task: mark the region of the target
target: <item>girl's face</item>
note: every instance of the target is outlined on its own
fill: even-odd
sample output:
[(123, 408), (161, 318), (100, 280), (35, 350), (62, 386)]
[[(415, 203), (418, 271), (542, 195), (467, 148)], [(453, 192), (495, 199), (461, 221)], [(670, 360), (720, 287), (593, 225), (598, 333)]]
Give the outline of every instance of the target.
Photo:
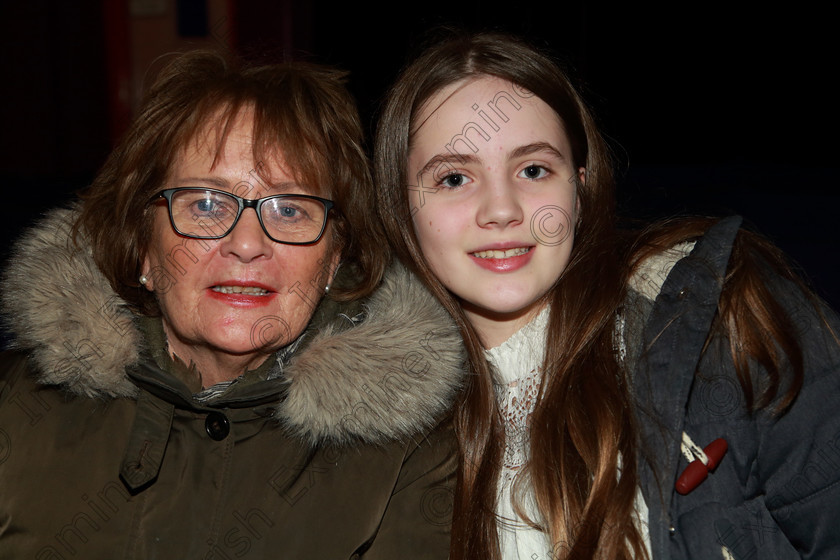
[(410, 201), (414, 227), (422, 252), (437, 277), (460, 301), (465, 312), (488, 348), (501, 344), (536, 314), (542, 306), (542, 298), (552, 287), (569, 263), (578, 208), (576, 186), (585, 171), (573, 165), (569, 141), (555, 112), (534, 94), (493, 76), (460, 81), (438, 92), (420, 111), (414, 126), (408, 162)]

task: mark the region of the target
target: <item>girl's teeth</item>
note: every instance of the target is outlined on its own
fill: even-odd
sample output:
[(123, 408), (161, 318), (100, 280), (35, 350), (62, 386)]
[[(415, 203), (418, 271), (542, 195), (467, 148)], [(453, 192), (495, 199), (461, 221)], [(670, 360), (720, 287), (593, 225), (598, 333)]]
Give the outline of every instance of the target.
[(528, 252), (531, 248), (523, 247), (504, 250), (489, 250), (476, 252), (472, 254), (479, 258), (492, 258), (499, 259), (522, 255)]
[(232, 286), (215, 286), (211, 289), (216, 292), (227, 294), (241, 294), (261, 296), (261, 295), (265, 295), (269, 292), (264, 289), (256, 287)]

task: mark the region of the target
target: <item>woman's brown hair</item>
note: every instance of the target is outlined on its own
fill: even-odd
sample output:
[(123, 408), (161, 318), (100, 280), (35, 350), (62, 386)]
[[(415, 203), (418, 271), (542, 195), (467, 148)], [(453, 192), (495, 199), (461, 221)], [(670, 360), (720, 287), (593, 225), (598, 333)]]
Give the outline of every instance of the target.
[(346, 74), (334, 69), (300, 62), (255, 66), (243, 65), (218, 53), (197, 51), (177, 56), (162, 71), (145, 96), (138, 115), (121, 143), (111, 154), (90, 187), (82, 193), (83, 205), (74, 233), (87, 236), (96, 262), (118, 295), (143, 314), (156, 314), (157, 305), (152, 294), (138, 285), (141, 262), (150, 241), (152, 213), (148, 203), (154, 194), (165, 188), (172, 164), (201, 131), (214, 130), (218, 157), (229, 129), (241, 110), (254, 110), (253, 140), (254, 161), (260, 162), (281, 152), (287, 166), (313, 193), (332, 199), (336, 204), (331, 226), (334, 245), (342, 254), (342, 262), (356, 269), (359, 282), (329, 295), (342, 300), (366, 296), (380, 281), (388, 256), (382, 246), (381, 227), (373, 215), (374, 198), (367, 159), (363, 149), (363, 135), (354, 101), (344, 86)]
[[(647, 557), (643, 539), (634, 520), (634, 500), (638, 485), (636, 429), (626, 374), (617, 353), (617, 316), (625, 299), (628, 277), (647, 256), (701, 236), (714, 220), (690, 219), (656, 224), (643, 232), (618, 232), (615, 221), (614, 182), (609, 152), (588, 108), (563, 71), (550, 58), (528, 44), (504, 34), (459, 34), (434, 44), (404, 70), (382, 107), (374, 150), (374, 168), (381, 216), (397, 256), (415, 271), (456, 320), (469, 353), (470, 377), (455, 409), (456, 425), (462, 455), (455, 501), (451, 555), (452, 559), (499, 558), (495, 510), (504, 434), (489, 367), (478, 334), (467, 319), (455, 297), (435, 277), (420, 250), (412, 224), (409, 188), (418, 188), (406, 170), (416, 118), (428, 100), (449, 84), (485, 76), (500, 78), (533, 93), (556, 111), (571, 145), (574, 168), (585, 167), (585, 180), (578, 185), (580, 208), (569, 265), (545, 297), (550, 310), (540, 395), (531, 418), (529, 462), (525, 472), (531, 483), (541, 518), (527, 520), (548, 534), (554, 559), (635, 559)], [(803, 381), (802, 357), (788, 319), (760, 277), (769, 267), (804, 289), (776, 249), (753, 234), (738, 234), (711, 337), (721, 333), (729, 337), (732, 355), (749, 410), (771, 405), (779, 413), (792, 403)], [(749, 364), (759, 364), (767, 375), (756, 398)]]

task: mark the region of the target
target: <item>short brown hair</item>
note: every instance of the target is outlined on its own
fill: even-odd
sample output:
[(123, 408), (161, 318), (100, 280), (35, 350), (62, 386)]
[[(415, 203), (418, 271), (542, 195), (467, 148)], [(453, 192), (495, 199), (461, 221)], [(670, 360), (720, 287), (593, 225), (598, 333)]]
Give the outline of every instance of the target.
[(381, 278), (388, 257), (375, 214), (368, 162), (362, 144), (363, 135), (355, 104), (344, 85), (346, 73), (330, 68), (300, 61), (250, 67), (215, 52), (195, 51), (180, 55), (166, 66), (147, 93), (139, 113), (120, 145), (113, 151), (90, 187), (82, 194), (83, 206), (74, 234), (87, 236), (97, 265), (120, 296), (140, 313), (155, 314), (159, 311), (153, 295), (138, 285), (141, 263), (149, 244), (153, 212), (147, 203), (154, 194), (163, 188), (175, 159), (199, 132), (215, 125), (218, 157), (229, 129), (241, 110), (252, 107), (254, 116), (253, 141), (254, 161), (259, 162), (280, 147), (290, 171), (318, 194), (334, 200), (337, 208), (331, 231), (344, 263), (356, 269), (359, 281), (344, 292), (330, 295), (345, 300), (370, 294)]

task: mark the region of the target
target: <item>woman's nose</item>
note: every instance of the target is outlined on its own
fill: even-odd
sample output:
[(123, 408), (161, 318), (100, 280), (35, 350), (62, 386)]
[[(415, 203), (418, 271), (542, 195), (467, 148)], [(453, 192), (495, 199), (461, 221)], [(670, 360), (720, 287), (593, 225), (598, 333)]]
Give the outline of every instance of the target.
[(502, 179), (496, 179), (486, 183), (483, 190), (481, 203), (478, 211), (477, 218), (479, 225), (483, 227), (505, 227), (522, 223), (524, 217), (523, 210), (516, 187), (510, 181)]
[(220, 249), (222, 256), (229, 256), (237, 258), (243, 262), (249, 262), (260, 257), (270, 257), (274, 242), (266, 234), (260, 224), (256, 211), (252, 208), (245, 208), (233, 230), (221, 240), (222, 243)]

